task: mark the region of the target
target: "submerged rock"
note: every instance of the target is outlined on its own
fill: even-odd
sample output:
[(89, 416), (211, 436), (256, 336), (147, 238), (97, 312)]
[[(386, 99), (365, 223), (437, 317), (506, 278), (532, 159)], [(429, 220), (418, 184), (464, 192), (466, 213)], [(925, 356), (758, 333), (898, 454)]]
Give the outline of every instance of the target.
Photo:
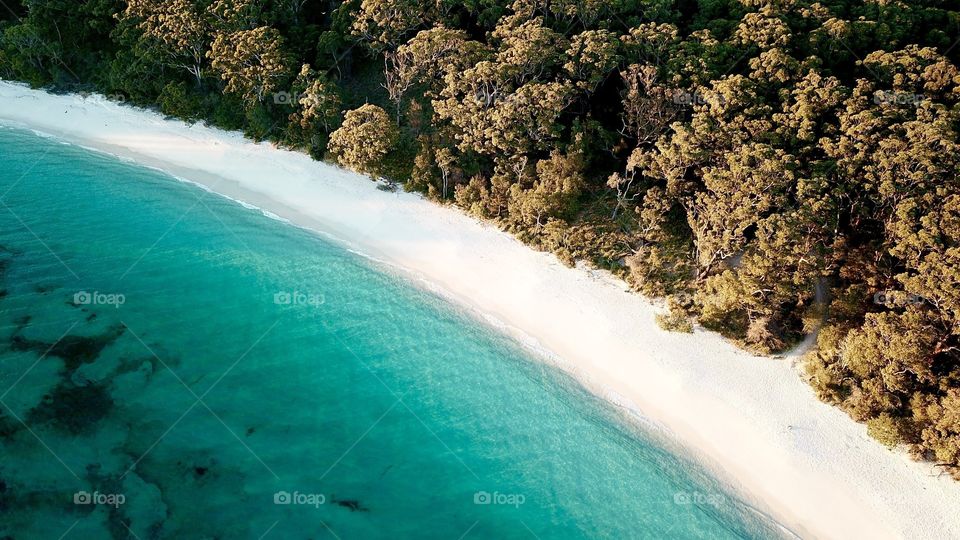
[(0, 409), (0, 438), (9, 438), (22, 429), (22, 425), (9, 415), (7, 413), (4, 409)]
[(16, 333), (18, 333), (28, 326), (32, 319), (31, 315), (23, 315), (13, 319), (16, 326)]
[(362, 506), (358, 500), (350, 499), (334, 499), (333, 502), (337, 505), (346, 508), (352, 512), (367, 512), (370, 510), (367, 508)]
[[(55, 342), (48, 342), (40, 340), (32, 340), (24, 337), (18, 333), (11, 338), (11, 349), (15, 351), (30, 351), (57, 357), (63, 360), (68, 371), (75, 371), (81, 364), (94, 362), (103, 349), (118, 339), (125, 332), (126, 328), (123, 324), (118, 324), (103, 334), (91, 337), (83, 336), (66, 336)], [(29, 318), (22, 324), (24, 325), (29, 322)]]
[(33, 424), (51, 422), (57, 427), (74, 434), (84, 433), (108, 414), (115, 404), (104, 386), (97, 384), (78, 386), (71, 383), (61, 383), (50, 393), (44, 396), (42, 402), (28, 413), (27, 422)]

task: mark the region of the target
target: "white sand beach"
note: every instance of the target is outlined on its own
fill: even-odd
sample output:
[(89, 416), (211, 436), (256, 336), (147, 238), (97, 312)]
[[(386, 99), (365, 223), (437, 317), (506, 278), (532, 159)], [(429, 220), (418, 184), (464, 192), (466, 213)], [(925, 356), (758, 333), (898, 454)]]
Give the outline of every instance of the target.
[(522, 339), (532, 339), (596, 393), (632, 409), (663, 429), (756, 507), (804, 538), (960, 538), (960, 482), (954, 482), (930, 464), (913, 463), (901, 453), (890, 451), (868, 437), (865, 430), (840, 410), (819, 402), (791, 358), (778, 360), (750, 355), (699, 327), (694, 335), (668, 333), (657, 327), (653, 316), (662, 310), (656, 303), (627, 291), (627, 285), (602, 271), (565, 267), (552, 255), (536, 252), (494, 227), (411, 194), (384, 192), (367, 178), (267, 144), (254, 144), (238, 134), (167, 119), (156, 113), (114, 103), (100, 96), (53, 95), (14, 83), (0, 82), (0, 124), (18, 125), (160, 169), (304, 226), (329, 234), (358, 251), (395, 266), (495, 320)]

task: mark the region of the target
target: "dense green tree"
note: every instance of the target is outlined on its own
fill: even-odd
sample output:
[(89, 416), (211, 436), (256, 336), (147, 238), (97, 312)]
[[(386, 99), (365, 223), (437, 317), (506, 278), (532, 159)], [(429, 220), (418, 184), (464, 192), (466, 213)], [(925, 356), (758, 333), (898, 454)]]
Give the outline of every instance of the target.
[(217, 33), (207, 54), (211, 59), (211, 66), (226, 83), (225, 92), (234, 93), (247, 100), (263, 101), (266, 96), (278, 88), (278, 82), (289, 76), (289, 61), (283, 49), (283, 39), (274, 29), (267, 27), (261, 27), (250, 30), (243, 30), (227, 33)]
[(516, 221), (538, 228), (543, 227), (550, 218), (562, 219), (571, 217), (584, 185), (582, 156), (575, 153), (567, 156), (555, 150), (548, 159), (540, 160), (535, 166), (536, 174), (531, 186), (525, 189), (521, 182), (511, 185), (509, 211)]
[(355, 15), (352, 27), (353, 35), (363, 40), (374, 50), (394, 49), (402, 43), (402, 38), (422, 24), (425, 15), (423, 2), (415, 0), (361, 0), (359, 9)]
[(293, 86), (295, 94), (292, 98), (296, 100), (295, 106), (299, 107), (298, 112), (290, 118), (297, 121), (302, 129), (309, 131), (321, 130), (328, 133), (334, 129), (340, 118), (342, 101), (338, 87), (323, 74), (315, 71), (308, 64), (304, 64)]
[(142, 45), (148, 54), (161, 58), (161, 62), (167, 65), (184, 69), (194, 77), (198, 85), (202, 82), (206, 54), (209, 48), (212, 30), (201, 8), (192, 0), (129, 0), (126, 9), (121, 16), (133, 20), (142, 33), (142, 39), (155, 43)]
[(342, 126), (331, 134), (329, 149), (340, 164), (360, 172), (376, 174), (384, 170), (385, 166), (383, 160), (396, 144), (396, 129), (388, 114), (381, 108), (375, 105), (367, 104), (346, 113)]

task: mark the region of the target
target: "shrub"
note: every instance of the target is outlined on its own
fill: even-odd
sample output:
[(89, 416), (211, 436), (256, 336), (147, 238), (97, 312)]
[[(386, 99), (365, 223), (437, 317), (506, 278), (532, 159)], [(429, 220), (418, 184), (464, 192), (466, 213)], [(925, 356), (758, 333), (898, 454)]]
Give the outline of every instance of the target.
[(347, 112), (342, 126), (330, 135), (329, 150), (341, 165), (362, 173), (378, 174), (384, 171), (384, 160), (389, 152), (394, 148), (398, 138), (397, 130), (390, 117), (380, 106), (368, 104)]
[(884, 413), (879, 416), (867, 421), (867, 431), (869, 435), (881, 443), (891, 448), (899, 444), (903, 441), (902, 432), (902, 421), (893, 417), (886, 413)]
[(690, 318), (678, 305), (671, 305), (669, 313), (656, 314), (655, 318), (656, 322), (661, 329), (672, 332), (689, 333), (693, 333), (693, 326)]

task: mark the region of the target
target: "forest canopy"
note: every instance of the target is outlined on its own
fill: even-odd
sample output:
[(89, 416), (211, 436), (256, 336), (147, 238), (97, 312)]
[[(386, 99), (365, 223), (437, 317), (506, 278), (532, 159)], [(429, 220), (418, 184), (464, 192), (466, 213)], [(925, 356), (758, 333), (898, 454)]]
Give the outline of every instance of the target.
[(811, 384), (823, 400), (838, 404), (886, 445), (902, 445), (960, 477), (960, 150), (956, 134), (960, 128), (960, 6), (953, 0), (835, 0), (348, 0), (6, 0), (0, 14), (0, 76), (60, 90), (90, 91), (266, 139), (378, 176), (496, 223), (538, 248), (554, 252), (567, 263), (584, 260), (622, 276), (640, 292), (670, 299), (670, 326), (688, 329), (688, 316), (755, 352), (783, 352), (817, 329), (817, 348), (804, 359)]

